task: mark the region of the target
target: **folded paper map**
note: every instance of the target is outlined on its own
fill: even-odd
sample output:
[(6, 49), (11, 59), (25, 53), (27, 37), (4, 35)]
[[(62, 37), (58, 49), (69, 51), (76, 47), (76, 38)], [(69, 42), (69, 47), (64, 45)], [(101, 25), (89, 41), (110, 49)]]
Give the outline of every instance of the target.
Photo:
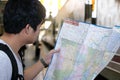
[(65, 20), (63, 23), (61, 30), (60, 30), (58, 38), (55, 49), (59, 48), (61, 49), (60, 53), (54, 55), (51, 63), (45, 75), (44, 80), (94, 80), (97, 75), (104, 69), (111, 60), (116, 53), (118, 49), (120, 46), (120, 32), (116, 30), (118, 29), (116, 28), (112, 28), (101, 26), (90, 24), (85, 23), (81, 22), (77, 22), (72, 20)]

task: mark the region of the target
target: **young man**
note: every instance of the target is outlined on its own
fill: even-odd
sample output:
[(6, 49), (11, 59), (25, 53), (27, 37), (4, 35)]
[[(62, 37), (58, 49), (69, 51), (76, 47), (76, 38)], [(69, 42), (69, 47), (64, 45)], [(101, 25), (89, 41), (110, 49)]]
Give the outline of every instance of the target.
[[(40, 60), (35, 64), (29, 68), (23, 71), (23, 69), (21, 59), (18, 52), (21, 47), (26, 44), (33, 43), (37, 38), (39, 34), (40, 28), (44, 20), (45, 16), (45, 9), (41, 3), (37, 0), (8, 0), (5, 7), (4, 12), (3, 18), (4, 28), (4, 33), (0, 39), (0, 43), (8, 46), (14, 56), (17, 63), (18, 69), (18, 73), (22, 75), (24, 75), (24, 79), (27, 80), (32, 80), (44, 67), (46, 62), (46, 64), (48, 64), (50, 63), (52, 55), (55, 53), (59, 52), (59, 50), (51, 50), (46, 57), (45, 57), (41, 60)], [(4, 51), (0, 50), (0, 79), (3, 80), (11, 80), (12, 78), (12, 65), (10, 60), (6, 53)]]

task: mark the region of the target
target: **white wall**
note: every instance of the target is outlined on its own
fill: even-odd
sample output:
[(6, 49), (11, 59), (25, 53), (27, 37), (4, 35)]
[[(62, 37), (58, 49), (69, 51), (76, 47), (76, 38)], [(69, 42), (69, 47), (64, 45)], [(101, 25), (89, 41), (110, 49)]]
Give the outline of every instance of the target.
[(113, 27), (115, 25), (120, 25), (120, 0), (97, 0), (97, 24), (100, 25), (111, 27)]

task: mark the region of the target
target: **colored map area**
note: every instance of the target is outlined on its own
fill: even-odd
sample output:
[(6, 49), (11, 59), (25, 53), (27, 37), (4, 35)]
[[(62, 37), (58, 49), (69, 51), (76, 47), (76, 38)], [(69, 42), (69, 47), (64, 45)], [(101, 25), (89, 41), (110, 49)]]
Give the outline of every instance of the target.
[(80, 23), (76, 22), (76, 23), (73, 21), (68, 21), (64, 22), (60, 32), (59, 35), (55, 49), (60, 48), (62, 48), (61, 49), (60, 53), (54, 55), (51, 63), (46, 73), (44, 80), (94, 80), (97, 75), (103, 70), (113, 57), (120, 46), (120, 33), (116, 31), (112, 28), (104, 27), (90, 24), (79, 22)]

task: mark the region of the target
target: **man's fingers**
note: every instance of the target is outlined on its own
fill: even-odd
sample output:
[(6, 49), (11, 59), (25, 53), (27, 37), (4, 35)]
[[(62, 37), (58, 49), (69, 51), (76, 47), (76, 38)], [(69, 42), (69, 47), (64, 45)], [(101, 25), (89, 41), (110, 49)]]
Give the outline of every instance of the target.
[(54, 50), (54, 49), (50, 51), (50, 54), (56, 53), (60, 52), (60, 49)]

